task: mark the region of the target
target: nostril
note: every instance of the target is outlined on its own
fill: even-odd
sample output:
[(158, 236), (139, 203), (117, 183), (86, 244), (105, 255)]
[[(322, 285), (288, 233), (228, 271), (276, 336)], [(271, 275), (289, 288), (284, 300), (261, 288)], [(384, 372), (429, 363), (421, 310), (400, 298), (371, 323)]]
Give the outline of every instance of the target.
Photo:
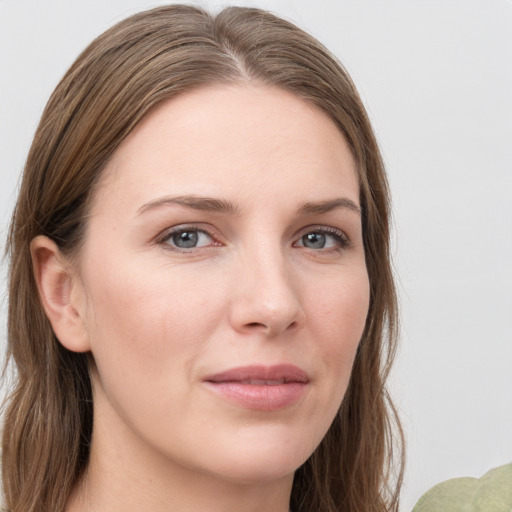
[(266, 327), (265, 326), (263, 323), (253, 322), (252, 322), (247, 324), (247, 327), (254, 328)]
[[(251, 322), (246, 324), (246, 328), (253, 329), (271, 329), (271, 326), (267, 326), (265, 323), (255, 322)], [(286, 328), (287, 331), (292, 330), (298, 325), (296, 321), (292, 321)]]
[(288, 325), (287, 330), (290, 331), (294, 329), (298, 326), (298, 323), (295, 321), (292, 322)]

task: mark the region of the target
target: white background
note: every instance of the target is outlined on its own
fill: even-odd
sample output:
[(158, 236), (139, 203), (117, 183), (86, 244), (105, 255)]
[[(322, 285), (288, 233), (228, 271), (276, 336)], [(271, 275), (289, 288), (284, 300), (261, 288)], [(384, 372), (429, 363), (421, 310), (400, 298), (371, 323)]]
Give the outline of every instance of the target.
[[(315, 35), (339, 57), (355, 80), (371, 116), (386, 161), (394, 199), (395, 225), (394, 250), (402, 314), (401, 352), (392, 379), (392, 387), (405, 427), (408, 440), (408, 462), (402, 509), (408, 512), (424, 490), (441, 480), (462, 475), (479, 476), (490, 468), (512, 461), (512, 8), (512, 0), (372, 0), (300, 0), (292, 1), (237, 2), (267, 8), (291, 20)], [(94, 37), (114, 23), (134, 12), (165, 3), (145, 0), (90, 0), (83, 2), (64, 0), (0, 0), (0, 235), (4, 241), (19, 176), (33, 133), (47, 98), (73, 59)], [(5, 344), (5, 264), (0, 279), (2, 302), (0, 337)], [(223, 2), (198, 2), (211, 8)]]

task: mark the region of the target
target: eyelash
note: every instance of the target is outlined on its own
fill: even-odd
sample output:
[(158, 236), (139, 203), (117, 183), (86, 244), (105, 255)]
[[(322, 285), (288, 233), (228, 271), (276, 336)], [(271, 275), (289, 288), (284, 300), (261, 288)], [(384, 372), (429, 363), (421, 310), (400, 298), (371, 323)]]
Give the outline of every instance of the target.
[[(210, 230), (194, 226), (180, 225), (166, 231), (156, 239), (157, 244), (163, 245), (168, 250), (187, 254), (217, 246), (222, 246), (223, 244), (216, 240), (215, 236)], [(308, 226), (302, 229), (293, 246), (312, 250), (315, 252), (328, 252), (341, 251), (347, 249), (351, 246), (351, 242), (347, 235), (341, 230), (335, 228), (323, 226)], [(181, 248), (170, 244), (172, 237), (181, 233), (187, 233), (187, 232), (205, 235), (211, 239), (212, 243), (203, 246), (186, 248)], [(335, 243), (333, 247), (314, 249), (309, 248), (303, 245), (297, 245), (303, 238), (310, 234), (315, 234), (326, 235), (334, 240)]]
[[(157, 238), (156, 242), (161, 245), (162, 245), (168, 250), (176, 252), (189, 254), (198, 251), (196, 250), (206, 249), (217, 246), (223, 245), (222, 243), (217, 241), (213, 233), (209, 230), (195, 226), (180, 225), (165, 231), (162, 235)], [(204, 246), (187, 248), (181, 248), (171, 244), (172, 237), (181, 233), (197, 233), (208, 236), (213, 242)]]
[(313, 234), (319, 234), (326, 235), (334, 239), (335, 243), (333, 247), (319, 249), (314, 251), (330, 252), (346, 250), (351, 246), (351, 242), (346, 233), (339, 229), (331, 227), (321, 226), (308, 226), (302, 230), (296, 242), (294, 242), (294, 246), (308, 248), (302, 245), (297, 246), (296, 244), (303, 239), (306, 235)]

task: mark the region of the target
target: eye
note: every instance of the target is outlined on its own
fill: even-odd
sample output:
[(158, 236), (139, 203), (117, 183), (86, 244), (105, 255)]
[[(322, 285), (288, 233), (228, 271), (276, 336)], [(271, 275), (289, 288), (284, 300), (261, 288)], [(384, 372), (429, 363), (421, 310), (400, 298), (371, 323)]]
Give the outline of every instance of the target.
[(166, 233), (159, 241), (160, 243), (164, 244), (170, 248), (176, 250), (187, 250), (216, 245), (216, 242), (210, 234), (203, 230), (191, 227), (178, 227)]
[(298, 247), (303, 247), (315, 250), (343, 249), (349, 246), (349, 239), (343, 231), (333, 228), (320, 228), (311, 230), (303, 234), (294, 245)]

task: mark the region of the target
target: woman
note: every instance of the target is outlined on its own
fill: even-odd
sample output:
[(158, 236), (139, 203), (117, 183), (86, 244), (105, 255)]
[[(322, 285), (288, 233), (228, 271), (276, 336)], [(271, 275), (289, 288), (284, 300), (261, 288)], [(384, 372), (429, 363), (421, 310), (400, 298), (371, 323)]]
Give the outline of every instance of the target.
[(16, 383), (5, 413), (2, 462), (6, 506), (9, 511), (155, 510), (380, 511), (397, 509), (401, 468), (395, 481), (391, 470), (393, 409), (386, 394), (385, 381), (395, 349), (396, 304), (388, 250), (388, 192), (382, 161), (364, 109), (348, 74), (318, 42), (289, 23), (257, 9), (229, 8), (214, 17), (195, 7), (173, 5), (138, 14), (109, 29), (82, 53), (51, 96), (30, 150), (10, 233), (9, 355), (16, 367)]

